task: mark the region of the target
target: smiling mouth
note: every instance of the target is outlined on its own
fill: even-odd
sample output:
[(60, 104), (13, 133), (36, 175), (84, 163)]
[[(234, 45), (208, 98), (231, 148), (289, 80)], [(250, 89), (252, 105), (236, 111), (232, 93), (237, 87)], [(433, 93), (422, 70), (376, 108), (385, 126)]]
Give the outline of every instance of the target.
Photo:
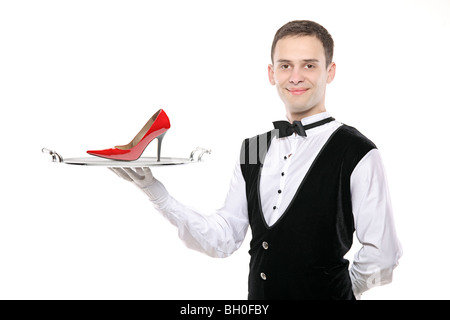
[(290, 94), (295, 95), (303, 95), (305, 93), (310, 89), (306, 88), (294, 88), (290, 89), (288, 88), (286, 89)]

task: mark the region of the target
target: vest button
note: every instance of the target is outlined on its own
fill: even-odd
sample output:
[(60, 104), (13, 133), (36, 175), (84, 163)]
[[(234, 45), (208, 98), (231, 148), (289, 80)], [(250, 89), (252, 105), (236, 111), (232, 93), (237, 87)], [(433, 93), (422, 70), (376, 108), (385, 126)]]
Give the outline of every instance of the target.
[(269, 246), (267, 242), (265, 241), (262, 242), (262, 247), (266, 250), (267, 250)]
[(262, 272), (260, 275), (263, 280), (266, 280), (267, 278), (265, 274), (265, 273)]

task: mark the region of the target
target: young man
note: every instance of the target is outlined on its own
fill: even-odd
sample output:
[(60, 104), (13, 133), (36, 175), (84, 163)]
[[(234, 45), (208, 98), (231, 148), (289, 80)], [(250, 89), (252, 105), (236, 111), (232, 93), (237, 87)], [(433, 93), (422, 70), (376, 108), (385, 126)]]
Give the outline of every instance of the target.
[[(280, 28), (275, 36), (272, 47), (272, 64), (268, 66), (269, 82), (275, 86), (286, 109), (287, 121), (274, 122), (275, 130), (245, 140), (224, 206), (212, 215), (204, 215), (186, 207), (170, 196), (162, 184), (153, 177), (149, 168), (133, 170), (113, 168), (118, 175), (138, 185), (149, 197), (159, 211), (178, 227), (180, 237), (189, 247), (215, 257), (227, 257), (240, 247), (250, 225), (252, 232), (248, 299), (354, 299), (373, 286), (392, 282), (392, 274), (402, 253), (395, 230), (385, 174), (379, 152), (374, 144), (355, 129), (337, 122), (326, 112), (325, 103), (326, 86), (335, 77), (336, 65), (332, 62), (334, 42), (325, 28), (313, 21), (292, 21)], [(354, 230), (362, 246), (350, 267), (344, 255), (351, 249)]]

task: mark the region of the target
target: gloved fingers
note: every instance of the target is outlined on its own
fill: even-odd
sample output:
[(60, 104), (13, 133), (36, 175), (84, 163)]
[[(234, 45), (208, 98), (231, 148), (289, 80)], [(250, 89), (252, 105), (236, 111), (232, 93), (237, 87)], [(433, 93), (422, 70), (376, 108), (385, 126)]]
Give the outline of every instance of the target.
[(140, 175), (144, 177), (145, 180), (152, 180), (154, 177), (152, 173), (150, 168), (148, 167), (139, 168), (141, 167), (137, 168), (136, 169), (136, 170)]
[(125, 168), (114, 167), (109, 169), (116, 173), (118, 176), (130, 182), (132, 182), (136, 185), (141, 188), (145, 188), (149, 186), (153, 182), (154, 178), (150, 168), (146, 167), (142, 168), (136, 168), (134, 169), (125, 167)]
[(139, 181), (144, 179), (144, 176), (139, 174), (138, 172), (133, 170), (132, 168), (123, 168), (123, 169), (133, 181)]
[(116, 168), (108, 167), (108, 169), (109, 169), (113, 172), (118, 176), (130, 182), (134, 181), (133, 180), (122, 168)]

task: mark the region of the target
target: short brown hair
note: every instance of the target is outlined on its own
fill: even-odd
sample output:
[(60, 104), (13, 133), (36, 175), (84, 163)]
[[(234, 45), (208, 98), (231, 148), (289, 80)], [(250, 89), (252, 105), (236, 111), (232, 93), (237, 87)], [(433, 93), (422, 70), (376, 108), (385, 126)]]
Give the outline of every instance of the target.
[(314, 36), (320, 40), (324, 48), (325, 55), (327, 68), (332, 61), (333, 57), (334, 42), (331, 36), (325, 28), (319, 24), (315, 22), (307, 20), (296, 20), (287, 23), (278, 30), (275, 35), (273, 40), (271, 52), (272, 64), (273, 62), (274, 53), (277, 42), (281, 39), (290, 36)]

